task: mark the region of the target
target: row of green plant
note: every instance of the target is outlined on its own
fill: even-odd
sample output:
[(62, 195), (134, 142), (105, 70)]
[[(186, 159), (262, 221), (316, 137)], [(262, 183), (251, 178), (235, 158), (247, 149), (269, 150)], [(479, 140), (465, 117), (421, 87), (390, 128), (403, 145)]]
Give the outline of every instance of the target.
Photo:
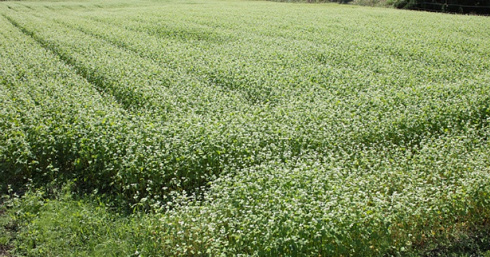
[[(444, 92), (452, 88), (445, 85), (437, 86), (425, 91), (429, 94), (453, 94), (447, 97), (456, 97), (456, 102), (440, 110), (441, 106), (446, 105), (446, 98), (442, 97), (440, 105), (433, 102), (431, 95), (423, 95), (410, 98), (416, 106), (427, 111), (421, 115), (414, 107), (412, 113), (395, 113), (407, 111), (397, 106), (408, 104), (398, 100), (398, 95), (386, 97), (379, 94), (379, 88), (375, 88), (375, 92), (364, 92), (363, 96), (343, 101), (321, 98), (316, 101), (309, 100), (316, 105), (320, 102), (328, 102), (327, 106), (318, 109), (331, 109), (330, 113), (318, 112), (311, 115), (307, 120), (319, 120), (320, 124), (305, 121), (294, 116), (294, 112), (291, 118), (282, 124), (274, 124), (278, 113), (283, 119), (288, 110), (284, 111), (284, 106), (273, 102), (280, 101), (290, 103), (298, 100), (300, 109), (305, 107), (301, 100), (287, 99), (292, 96), (298, 99), (298, 93), (277, 97), (273, 94), (290, 90), (296, 90), (303, 94), (302, 88), (308, 90), (306, 97), (312, 95), (311, 89), (316, 85), (322, 86), (331, 82), (337, 76), (325, 76), (329, 81), (324, 81), (320, 78), (305, 83), (303, 78), (312, 79), (298, 74), (298, 79), (283, 82), (268, 80), (261, 71), (274, 69), (267, 60), (262, 66), (256, 65), (261, 62), (254, 59), (255, 67), (248, 69), (244, 68), (239, 78), (233, 77), (229, 70), (209, 70), (207, 63), (231, 58), (219, 55), (209, 60), (202, 61), (204, 67), (200, 67), (198, 62), (192, 59), (187, 62), (182, 60), (183, 66), (170, 69), (163, 69), (166, 61), (158, 56), (155, 58), (161, 62), (156, 64), (149, 56), (141, 57), (143, 53), (132, 47), (132, 52), (128, 52), (125, 48), (114, 46), (113, 41), (108, 42), (54, 23), (44, 25), (42, 20), (35, 18), (23, 19), (22, 23), (31, 20), (31, 26), (42, 25), (37, 27), (50, 41), (46, 41), (38, 32), (31, 31), (11, 18), (11, 20), (27, 33), (32, 35), (44, 46), (57, 54), (100, 90), (110, 93), (127, 109), (133, 113), (143, 112), (142, 116), (149, 115), (155, 120), (160, 120), (176, 131), (185, 131), (186, 127), (196, 122), (205, 134), (214, 134), (202, 147), (201, 152), (212, 156), (205, 156), (206, 160), (202, 161), (200, 156), (188, 158), (198, 160), (197, 166), (206, 166), (205, 161), (215, 159), (218, 151), (223, 151), (230, 142), (230, 138), (218, 139), (225, 133), (242, 133), (246, 135), (254, 133), (257, 126), (252, 125), (248, 128), (243, 128), (242, 124), (238, 126), (231, 126), (236, 119), (241, 119), (240, 123), (250, 124), (256, 122), (255, 112), (262, 111), (261, 109), (273, 109), (272, 115), (268, 114), (270, 127), (269, 131), (263, 131), (263, 137), (257, 139), (260, 143), (256, 145), (272, 145), (263, 140), (276, 140), (267, 138), (276, 131), (281, 131), (281, 141), (291, 145), (288, 141), (314, 140), (324, 144), (329, 145), (323, 130), (316, 132), (310, 127), (305, 132), (295, 126), (312, 126), (326, 127), (322, 124), (329, 124), (335, 132), (326, 136), (336, 135), (328, 141), (340, 144), (340, 137), (345, 136), (344, 140), (349, 144), (353, 141), (365, 144), (384, 142), (386, 138), (396, 142), (416, 144), (417, 137), (423, 137), (421, 131), (439, 130), (448, 126), (461, 126), (461, 122), (472, 122), (478, 124), (485, 121), (486, 113), (486, 96), (480, 92), (485, 89), (474, 88), (473, 92), (474, 96), (466, 96), (455, 90), (450, 93)], [(349, 122), (360, 108), (367, 110), (363, 105), (369, 106), (374, 104), (375, 108), (373, 112), (374, 117), (368, 120), (373, 124), (357, 124), (357, 122)], [(197, 79), (193, 79), (189, 71), (185, 71), (180, 74), (174, 70), (190, 69), (182, 67), (190, 67), (198, 71)], [(236, 95), (226, 97), (229, 91), (241, 93), (245, 101), (243, 106), (236, 104), (242, 102)], [(328, 58), (329, 55), (322, 54), (314, 57), (321, 64), (326, 58), (329, 63), (336, 58)], [(351, 77), (352, 70), (340, 71), (339, 78)], [(259, 151), (259, 149), (239, 149), (237, 154), (241, 160), (241, 153)], [(369, 81), (373, 76), (369, 76), (367, 82), (364, 76), (363, 81), (352, 83), (359, 83), (358, 87), (362, 87), (364, 83), (378, 83)], [(166, 53), (164, 48), (155, 50), (144, 50), (149, 53)], [(377, 104), (384, 108), (392, 108), (382, 113), (376, 110)], [(248, 138), (239, 136), (238, 140), (245, 140), (234, 145), (247, 144)], [(119, 63), (113, 63), (108, 53), (118, 57)], [(198, 137), (194, 139), (186, 137), (185, 141), (197, 140), (199, 144), (203, 144), (202, 139)], [(258, 102), (268, 104), (266, 108), (252, 106)], [(449, 114), (445, 117), (440, 117), (440, 113), (445, 113), (449, 111), (456, 111), (454, 115)], [(400, 126), (378, 126), (383, 122), (390, 124), (400, 124)], [(188, 166), (181, 168), (187, 170), (200, 170), (200, 168)], [(210, 144), (219, 145), (218, 149), (207, 150)], [(213, 102), (218, 94), (222, 102), (218, 104)], [(61, 37), (49, 33), (58, 33), (63, 30), (63, 35), (70, 35)], [(361, 70), (360, 75), (372, 72), (372, 67), (365, 71)], [(373, 103), (373, 94), (380, 99), (379, 103)], [(100, 53), (100, 58), (94, 58), (94, 49)], [(300, 144), (295, 146), (296, 151), (300, 151), (304, 146)], [(284, 80), (291, 79), (286, 75), (279, 74), (275, 77), (284, 77)], [(123, 38), (128, 34), (123, 30), (118, 38)], [(185, 110), (193, 105), (201, 110)], [(333, 120), (344, 120), (343, 124), (334, 124)], [(215, 173), (220, 171), (221, 167), (211, 167)], [(357, 130), (349, 129), (345, 130), (345, 126), (354, 126)], [(147, 42), (141, 36), (141, 40), (133, 40), (133, 42)], [(316, 142), (305, 142), (315, 148)], [(227, 128), (217, 129), (222, 124), (227, 124)], [(139, 63), (138, 67), (128, 65), (128, 63)], [(296, 71), (300, 68), (296, 65), (290, 69)], [(190, 84), (194, 85), (191, 90), (195, 90), (193, 95), (189, 88)], [(225, 67), (234, 67), (228, 63), (224, 63)], [(333, 94), (325, 95), (329, 98), (337, 96)], [(225, 110), (224, 115), (214, 115)], [(468, 101), (474, 101), (475, 104), (467, 105)], [(365, 59), (360, 56), (359, 60), (366, 63)], [(116, 42), (122, 45), (130, 43), (126, 42)], [(210, 67), (221, 67), (219, 63)], [(171, 87), (165, 87), (161, 83), (171, 85)], [(295, 89), (298, 84), (305, 87)], [(322, 133), (311, 137), (311, 133)], [(450, 60), (446, 61), (451, 65), (454, 60)], [(291, 128), (295, 129), (293, 133), (288, 132)], [(211, 103), (202, 106), (201, 102)], [(77, 42), (86, 42), (78, 46)], [(209, 56), (205, 52), (200, 56)], [(357, 90), (355, 86), (348, 90)], [(457, 99), (463, 96), (469, 99)], [(327, 88), (327, 93), (334, 88)], [(89, 29), (97, 26), (86, 26)], [(383, 81), (386, 85), (388, 87), (388, 81)], [(206, 91), (210, 95), (202, 95)], [(202, 98), (210, 99), (202, 102)], [(270, 86), (271, 81), (276, 84)], [(184, 92), (185, 96), (178, 96)], [(190, 98), (197, 95), (197, 99)], [(185, 115), (190, 111), (192, 115)], [(223, 161), (218, 161), (214, 163), (223, 163)], [(189, 103), (195, 100), (196, 104)], [(252, 87), (246, 85), (258, 85)], [(402, 131), (396, 131), (401, 127)], [(344, 133), (336, 133), (342, 130)], [(486, 64), (482, 63), (483, 69)], [(332, 70), (331, 66), (326, 69)], [(367, 64), (360, 63), (359, 66)], [(183, 92), (178, 91), (185, 88)], [(261, 119), (257, 122), (263, 123)], [(231, 140), (237, 141), (235, 137)], [(116, 30), (110, 33), (117, 33)], [(287, 88), (289, 84), (292, 88)], [(425, 84), (421, 90), (425, 89)], [(173, 89), (172, 93), (167, 93)], [(220, 134), (215, 133), (220, 130)], [(251, 111), (247, 112), (248, 107)], [(475, 85), (479, 87), (484, 85)]]
[[(18, 227), (14, 253), (21, 255), (97, 255), (119, 249), (115, 255), (253, 255), (264, 256), (291, 255), (384, 255), (438, 253), (461, 250), (470, 243), (489, 239), (480, 235), (488, 230), (488, 163), (490, 59), (488, 21), (481, 17), (450, 17), (347, 6), (286, 5), (263, 2), (135, 2), (111, 1), (74, 3), (12, 2), (0, 5), (0, 54), (1, 116), (0, 159), (3, 193), (23, 193), (27, 183), (33, 184), (24, 197), (8, 197), (8, 212)], [(487, 250), (476, 245), (469, 250), (479, 254)], [(115, 214), (120, 207), (136, 214)], [(69, 182), (64, 191), (54, 190)], [(472, 21), (472, 27), (460, 26)]]
[[(118, 187), (123, 183), (114, 183), (114, 179), (123, 179), (124, 175), (116, 173), (144, 155), (137, 143), (129, 144), (130, 141), (149, 134), (151, 122), (146, 121), (144, 117), (129, 114), (110, 96), (96, 89), (50, 52), (45, 50), (2, 17), (2, 71), (1, 78), (3, 107), (2, 112), (2, 140), (2, 175), (5, 179), (4, 187), (10, 183), (17, 190), (30, 179), (39, 184), (55, 181), (79, 178), (80, 189), (106, 191), (113, 185)], [(124, 188), (118, 188), (123, 194)]]
[(300, 255), (315, 256), (347, 255), (360, 256), (439, 254), (446, 255), (453, 253), (483, 255), (488, 248), (488, 197), (490, 189), (488, 169), (488, 143), (474, 143), (474, 133), (457, 139), (452, 135), (425, 142), (418, 152), (388, 149), (364, 149), (349, 162), (342, 153), (333, 154), (321, 162), (313, 155), (286, 164), (266, 163), (240, 171), (234, 176), (223, 176), (216, 181), (202, 200), (183, 197), (174, 199), (173, 206), (154, 214), (125, 216), (116, 215), (94, 196), (85, 200), (78, 200), (71, 195), (72, 189), (68, 186), (60, 193), (55, 190), (56, 200), (47, 200), (41, 191), (29, 192), (21, 198), (7, 200), (16, 223), (22, 228), (18, 231), (15, 253), (32, 256), (46, 255), (91, 256), (103, 254), (143, 256), (180, 255), (186, 256), (209, 255), (296, 256)]

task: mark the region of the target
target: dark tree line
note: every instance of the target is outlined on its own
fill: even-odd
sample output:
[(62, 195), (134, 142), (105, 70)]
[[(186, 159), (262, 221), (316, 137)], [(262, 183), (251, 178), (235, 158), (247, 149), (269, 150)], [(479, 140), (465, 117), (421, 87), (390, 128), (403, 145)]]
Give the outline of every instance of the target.
[(402, 0), (395, 2), (395, 7), (400, 8), (404, 8), (418, 10), (455, 13), (469, 14), (490, 15), (490, 0)]

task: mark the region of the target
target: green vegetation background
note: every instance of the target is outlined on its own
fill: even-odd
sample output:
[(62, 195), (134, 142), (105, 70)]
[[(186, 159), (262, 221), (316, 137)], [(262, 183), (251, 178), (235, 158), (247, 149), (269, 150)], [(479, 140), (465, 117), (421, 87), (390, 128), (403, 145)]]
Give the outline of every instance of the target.
[(319, 5), (240, 1), (149, 1), (21, 2), (0, 2), (0, 174), (2, 195), (0, 253), (24, 256), (215, 256), (219, 255), (286, 256), (484, 255), (489, 249), (490, 188), (489, 171), (490, 24), (487, 17), (449, 15), (334, 4)]

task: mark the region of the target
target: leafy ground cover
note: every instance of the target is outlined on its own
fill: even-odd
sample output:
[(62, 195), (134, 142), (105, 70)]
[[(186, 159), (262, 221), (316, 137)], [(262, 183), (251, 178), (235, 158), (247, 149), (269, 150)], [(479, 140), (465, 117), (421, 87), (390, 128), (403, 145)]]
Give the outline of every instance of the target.
[(489, 245), (490, 215), (490, 127), (490, 20), (485, 17), (454, 16), (331, 4), (317, 5), (238, 1), (116, 1), (50, 2), (0, 2), (0, 129), (0, 168), (4, 215), (1, 246), (15, 255), (39, 256), (166, 255), (347, 256), (484, 254)]

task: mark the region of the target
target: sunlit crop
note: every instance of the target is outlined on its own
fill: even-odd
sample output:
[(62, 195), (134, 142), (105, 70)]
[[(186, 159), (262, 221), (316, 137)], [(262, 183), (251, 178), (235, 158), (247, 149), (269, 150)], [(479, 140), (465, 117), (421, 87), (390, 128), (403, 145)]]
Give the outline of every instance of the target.
[[(69, 193), (102, 201), (99, 207), (87, 200), (72, 200), (67, 195), (48, 202), (50, 188), (42, 196), (28, 192), (23, 203), (17, 198), (17, 210), (35, 205), (35, 211), (17, 211), (18, 220), (22, 223), (17, 252), (22, 255), (43, 255), (43, 251), (53, 251), (52, 255), (98, 255), (122, 241), (120, 255), (161, 256), (165, 255), (346, 256), (383, 256), (440, 252), (489, 230), (490, 202), (490, 20), (486, 17), (457, 16), (332, 4), (319, 5), (242, 1), (110, 1), (70, 2), (0, 2), (0, 171), (2, 192), (25, 192), (27, 183), (33, 188), (57, 187), (69, 182)], [(40, 235), (59, 225), (53, 219), (67, 219), (65, 224), (84, 224), (88, 227), (64, 226), (48, 240)], [(52, 249), (49, 244), (72, 232), (71, 240)], [(110, 210), (129, 210), (134, 214), (118, 216)]]

